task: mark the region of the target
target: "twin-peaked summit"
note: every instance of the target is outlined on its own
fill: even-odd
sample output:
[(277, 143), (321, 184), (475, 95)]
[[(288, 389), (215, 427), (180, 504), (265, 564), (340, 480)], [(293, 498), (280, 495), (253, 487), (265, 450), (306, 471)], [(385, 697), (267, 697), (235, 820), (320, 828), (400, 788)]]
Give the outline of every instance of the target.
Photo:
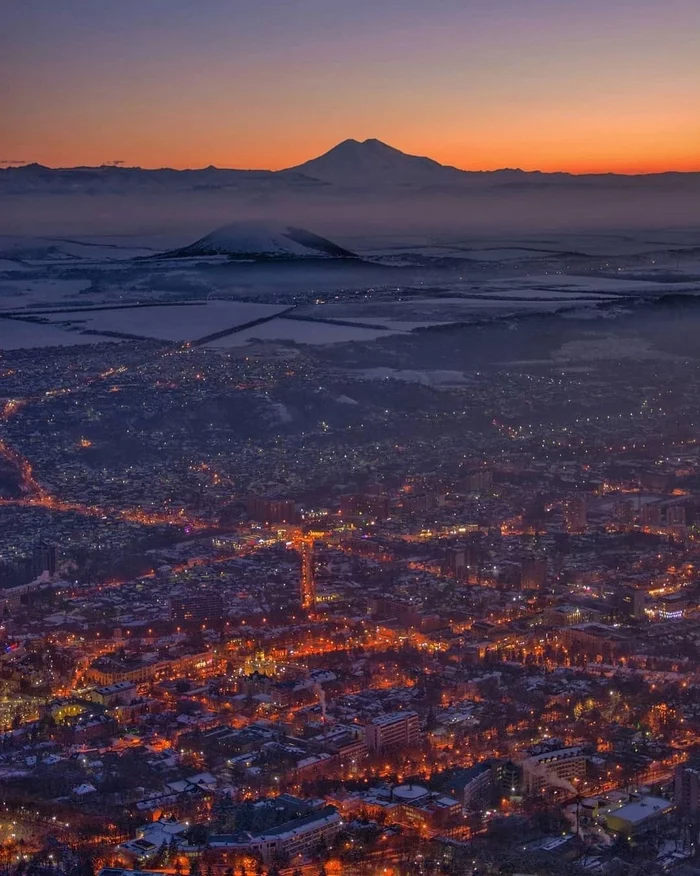
[(407, 154), (376, 139), (361, 141), (348, 138), (323, 154), (289, 170), (336, 185), (379, 185), (384, 184), (425, 185), (448, 184), (464, 177), (465, 173), (453, 167), (443, 165), (433, 159)]

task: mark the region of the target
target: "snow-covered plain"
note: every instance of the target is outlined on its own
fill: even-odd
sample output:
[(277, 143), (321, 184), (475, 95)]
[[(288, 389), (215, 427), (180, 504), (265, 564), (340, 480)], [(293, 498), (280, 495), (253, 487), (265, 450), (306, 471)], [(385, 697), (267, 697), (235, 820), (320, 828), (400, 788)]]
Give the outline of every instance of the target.
[[(409, 321), (382, 317), (370, 318), (372, 317), (352, 317), (352, 318), (354, 322), (365, 324), (369, 327), (378, 327), (397, 332), (409, 332), (417, 329), (437, 326), (450, 325), (450, 320)], [(396, 313), (400, 313), (399, 308)]]
[(462, 371), (438, 370), (423, 370), (397, 369), (386, 367), (377, 367), (370, 369), (365, 369), (356, 373), (358, 377), (381, 380), (394, 380), (419, 384), (436, 388), (441, 387), (445, 388), (464, 385), (469, 382)]
[(262, 324), (233, 334), (212, 342), (208, 346), (217, 349), (227, 349), (243, 346), (258, 340), (266, 342), (283, 341), (305, 344), (321, 345), (353, 341), (371, 341), (392, 335), (392, 331), (338, 325), (329, 323), (315, 322), (278, 318)]
[(73, 300), (92, 285), (90, 280), (70, 279), (33, 278), (20, 280), (0, 280), (0, 312), (14, 311), (31, 307), (52, 307), (61, 306), (66, 300)]
[(0, 318), (0, 350), (30, 349), (57, 346), (68, 346), (101, 343), (107, 341), (116, 342), (116, 338), (90, 336), (66, 331), (52, 325), (36, 324), (5, 318)]
[(650, 359), (655, 360), (667, 360), (682, 359), (682, 357), (656, 350), (648, 340), (641, 338), (622, 338), (617, 335), (591, 338), (583, 340), (569, 341), (552, 353), (552, 359), (562, 362), (629, 359), (642, 360)]
[(642, 279), (631, 279), (623, 275), (617, 276), (577, 275), (559, 272), (538, 274), (523, 278), (489, 281), (488, 291), (499, 294), (513, 294), (517, 289), (533, 295), (548, 294), (552, 291), (564, 294), (582, 293), (602, 295), (606, 293), (634, 294), (655, 293), (673, 291), (678, 293), (686, 291), (691, 292), (700, 291), (700, 283), (696, 280), (690, 280), (670, 283), (662, 280)]
[[(218, 349), (237, 348), (255, 339), (305, 344), (364, 342), (446, 325), (516, 319), (521, 315), (537, 313), (596, 319), (621, 313), (611, 303), (623, 305), (664, 295), (700, 295), (700, 248), (693, 232), (648, 232), (625, 235), (563, 235), (488, 240), (384, 239), (369, 236), (363, 241), (327, 232), (324, 223), (310, 225), (340, 242), (340, 251), (358, 251), (364, 259), (307, 257), (310, 243), (336, 252), (334, 243), (319, 237), (280, 223), (234, 223), (199, 240), (225, 244), (225, 255), (163, 258), (168, 234), (80, 239), (48, 238), (0, 238), (0, 313), (20, 313), (35, 324), (0, 319), (0, 348), (44, 344), (99, 343), (108, 332), (172, 342), (199, 340), (219, 331), (230, 330), (234, 333), (214, 343)], [(375, 258), (408, 251), (421, 252), (424, 262), (400, 268), (374, 263)], [(273, 317), (292, 306), (296, 317), (311, 317), (310, 321)], [(265, 249), (259, 262), (244, 252), (250, 247)], [(462, 264), (443, 264), (445, 252), (462, 258)], [(237, 326), (259, 319), (271, 321), (235, 332)], [(478, 264), (472, 260), (476, 251), (485, 256)], [(134, 258), (159, 253), (159, 258)], [(50, 309), (68, 312), (41, 313)]]
[(118, 260), (150, 255), (154, 252), (152, 248), (139, 246), (137, 241), (124, 245), (51, 237), (52, 238), (0, 235), (0, 258), (13, 260), (30, 264), (53, 264), (62, 262)]
[(140, 337), (168, 341), (193, 341), (218, 332), (234, 328), (252, 321), (271, 317), (285, 309), (281, 306), (228, 301), (210, 301), (188, 305), (150, 306), (63, 312), (41, 315), (36, 318), (63, 329), (71, 336), (86, 330), (93, 332), (117, 332)]

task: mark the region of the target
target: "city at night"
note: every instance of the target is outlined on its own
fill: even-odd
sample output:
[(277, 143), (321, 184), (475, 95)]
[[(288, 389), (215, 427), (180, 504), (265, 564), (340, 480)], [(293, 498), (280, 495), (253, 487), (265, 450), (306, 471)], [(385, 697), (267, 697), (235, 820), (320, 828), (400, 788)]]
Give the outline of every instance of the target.
[(570, 4), (548, 0), (337, 2), (126, 0), (119, 4), (27, 0), (4, 11), (0, 47), (5, 78), (0, 161), (0, 876), (700, 876), (700, 136), (695, 102), (700, 6), (687, 0)]

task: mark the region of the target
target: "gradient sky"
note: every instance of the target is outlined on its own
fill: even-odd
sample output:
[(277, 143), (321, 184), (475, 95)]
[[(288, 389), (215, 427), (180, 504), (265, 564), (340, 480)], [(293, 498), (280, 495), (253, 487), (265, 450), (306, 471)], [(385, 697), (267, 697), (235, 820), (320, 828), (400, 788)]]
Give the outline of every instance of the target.
[(635, 172), (700, 169), (700, 0), (5, 0), (0, 5), (0, 161), (38, 161), (55, 167), (122, 160), (129, 165), (187, 167), (208, 165), (274, 169), (297, 164), (324, 151), (343, 139), (377, 137), (400, 149), (468, 169), (511, 167), (547, 170)]

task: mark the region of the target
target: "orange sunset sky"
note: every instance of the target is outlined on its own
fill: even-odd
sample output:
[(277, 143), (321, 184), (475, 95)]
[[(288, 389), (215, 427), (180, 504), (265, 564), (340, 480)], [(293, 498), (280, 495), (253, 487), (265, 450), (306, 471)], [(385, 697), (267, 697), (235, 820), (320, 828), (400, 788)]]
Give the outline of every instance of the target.
[(24, 0), (5, 9), (0, 36), (0, 73), (10, 89), (3, 89), (0, 161), (67, 166), (118, 161), (140, 166), (278, 168), (299, 164), (346, 138), (378, 138), (398, 148), (468, 169), (519, 168), (578, 172), (700, 170), (700, 62), (697, 51), (700, 28), (700, 4), (695, 0), (489, 0), (354, 0), (187, 0)]

